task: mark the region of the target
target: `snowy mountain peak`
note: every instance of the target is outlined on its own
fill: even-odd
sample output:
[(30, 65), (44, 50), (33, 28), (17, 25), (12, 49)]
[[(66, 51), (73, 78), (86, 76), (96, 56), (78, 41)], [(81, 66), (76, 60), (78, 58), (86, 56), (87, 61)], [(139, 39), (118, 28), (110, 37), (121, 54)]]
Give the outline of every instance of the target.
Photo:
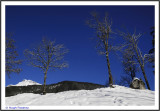
[(42, 85), (34, 81), (25, 79), (24, 80), (15, 85), (7, 85), (10, 86), (22, 86), (35, 85)]
[(24, 79), (23, 81), (18, 83), (18, 84), (15, 85), (18, 86), (22, 86), (35, 85), (42, 85), (34, 81), (30, 80), (28, 80)]

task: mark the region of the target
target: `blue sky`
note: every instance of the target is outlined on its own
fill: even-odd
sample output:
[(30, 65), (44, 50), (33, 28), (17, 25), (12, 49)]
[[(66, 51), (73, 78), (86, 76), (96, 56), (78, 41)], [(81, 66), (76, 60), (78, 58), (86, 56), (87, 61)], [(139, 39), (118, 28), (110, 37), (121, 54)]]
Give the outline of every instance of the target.
[[(131, 33), (136, 29), (138, 33), (145, 33), (140, 39), (139, 46), (143, 53), (147, 53), (152, 47), (152, 36), (150, 36), (150, 29), (154, 24), (154, 6), (6, 6), (6, 32), (10, 32), (14, 33), (13, 38), (16, 42), (15, 46), (16, 45), (19, 56), (18, 59), (26, 60), (23, 54), (24, 49), (30, 48), (30, 46), (39, 42), (45, 36), (51, 40), (55, 40), (56, 38), (56, 43), (64, 44), (69, 50), (69, 53), (65, 56), (65, 60), (69, 62), (69, 67), (62, 70), (57, 70), (53, 72), (49, 71), (47, 75), (47, 84), (55, 83), (66, 80), (86, 82), (90, 82), (104, 85), (108, 79), (108, 72), (107, 67), (106, 60), (104, 56), (98, 55), (95, 49), (96, 42), (90, 38), (96, 38), (95, 31), (87, 26), (85, 22), (87, 20), (91, 17), (90, 14), (93, 10), (99, 12), (100, 16), (103, 17), (104, 13), (108, 12), (113, 21), (112, 30), (122, 30), (124, 25)], [(21, 67), (23, 70), (20, 74), (16, 74), (12, 73), (10, 80), (6, 75), (6, 85), (11, 84), (16, 84), (24, 79), (29, 79), (37, 82), (43, 84), (44, 75), (40, 69), (30, 66), (24, 61)], [(119, 57), (114, 54), (110, 54), (111, 71), (116, 84), (119, 80), (121, 75), (124, 75), (120, 57)], [(147, 63), (145, 69), (150, 85), (151, 89), (154, 90), (154, 76), (152, 71), (153, 69)], [(113, 40), (115, 44), (121, 44), (119, 35), (115, 35)], [(144, 80), (141, 72), (137, 73), (137, 77), (140, 77)]]

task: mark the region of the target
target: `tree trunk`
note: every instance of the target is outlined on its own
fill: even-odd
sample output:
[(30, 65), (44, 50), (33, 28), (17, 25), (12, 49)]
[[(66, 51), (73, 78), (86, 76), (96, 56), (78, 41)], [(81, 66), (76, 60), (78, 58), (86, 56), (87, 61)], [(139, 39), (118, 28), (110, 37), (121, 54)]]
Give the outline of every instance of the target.
[(145, 81), (149, 90), (150, 90), (150, 87), (145, 73), (144, 68), (142, 65), (141, 68), (143, 75), (145, 79)]
[(107, 64), (109, 76), (109, 85), (113, 85), (113, 81), (111, 72), (109, 59), (108, 53), (106, 54)]
[(46, 83), (47, 73), (47, 69), (46, 72), (44, 74), (44, 80), (43, 91), (43, 95), (47, 94), (46, 93)]
[(144, 67), (141, 62), (140, 56), (138, 52), (137, 47), (135, 44), (136, 43), (134, 43), (137, 55), (138, 61), (140, 65), (144, 78), (148, 88), (150, 91), (150, 87), (145, 73), (144, 68)]
[[(109, 32), (109, 28), (107, 28), (107, 39), (105, 40), (104, 41), (105, 48), (106, 52), (106, 56), (108, 69), (109, 77), (109, 86), (112, 87), (114, 86), (112, 86), (113, 84), (113, 78), (112, 77), (110, 65), (109, 58), (108, 46)], [(104, 38), (105, 38), (105, 37), (104, 36)]]

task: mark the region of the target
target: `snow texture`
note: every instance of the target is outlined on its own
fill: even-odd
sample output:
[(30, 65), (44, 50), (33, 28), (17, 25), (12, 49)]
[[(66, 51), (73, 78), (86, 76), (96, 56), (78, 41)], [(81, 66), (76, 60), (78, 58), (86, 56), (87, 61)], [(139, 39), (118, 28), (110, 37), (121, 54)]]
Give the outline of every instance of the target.
[(71, 105), (76, 106), (110, 106), (153, 106), (155, 103), (155, 96), (154, 91), (146, 90), (133, 89), (121, 86), (115, 85), (114, 84), (115, 88), (98, 88), (94, 90), (89, 90), (67, 91), (56, 93), (48, 93), (45, 95), (36, 94), (30, 93), (19, 94), (15, 96), (7, 97), (5, 98), (6, 102), (6, 105), (11, 106), (73, 106)]
[(22, 86), (35, 85), (42, 85), (34, 81), (30, 80), (28, 80), (24, 79), (24, 80), (15, 85), (9, 84), (11, 85), (9, 85), (6, 87), (13, 86)]
[(133, 81), (137, 79), (138, 80), (140, 79), (136, 77), (135, 78), (134, 76)]

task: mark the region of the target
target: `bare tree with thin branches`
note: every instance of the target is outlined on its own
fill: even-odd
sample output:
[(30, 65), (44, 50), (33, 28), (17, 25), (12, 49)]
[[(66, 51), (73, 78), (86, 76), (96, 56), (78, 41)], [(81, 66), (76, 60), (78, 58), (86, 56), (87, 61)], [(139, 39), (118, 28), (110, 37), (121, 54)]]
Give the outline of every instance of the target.
[(136, 72), (140, 71), (139, 70), (138, 66), (137, 68), (137, 63), (135, 62), (136, 58), (134, 57), (136, 57), (134, 53), (134, 51), (132, 45), (130, 45), (126, 46), (126, 48), (122, 51), (122, 55), (123, 59), (122, 58), (122, 63), (124, 70), (124, 74), (126, 75), (121, 76), (120, 82), (119, 84), (121, 85), (130, 86), (131, 81), (133, 80), (136, 75)]
[(126, 43), (125, 42), (126, 46), (130, 46), (134, 53), (136, 59), (137, 60), (132, 62), (135, 64), (139, 64), (139, 66), (141, 70), (143, 75), (148, 88), (150, 90), (149, 82), (148, 82), (145, 71), (144, 67), (146, 62), (147, 62), (146, 59), (146, 54), (142, 55), (142, 53), (139, 47), (138, 46), (138, 42), (139, 38), (143, 35), (140, 33), (137, 35), (135, 31), (133, 34), (128, 33), (120, 32), (120, 35), (125, 39)]
[(18, 54), (16, 50), (15, 44), (15, 40), (12, 39), (12, 34), (10, 33), (8, 33), (6, 37), (6, 42), (5, 53), (6, 57), (5, 66), (6, 73), (10, 79), (10, 74), (13, 73), (19, 73), (23, 70), (22, 69), (18, 67), (21, 63), (22, 65), (22, 60), (17, 60)]
[(109, 84), (112, 88), (114, 86), (112, 86), (113, 84), (113, 80), (110, 66), (109, 55), (110, 52), (113, 48), (111, 44), (109, 42), (111, 38), (111, 33), (113, 33), (111, 29), (112, 24), (112, 20), (109, 17), (107, 13), (106, 14), (104, 18), (102, 19), (104, 20), (100, 20), (100, 18), (96, 12), (94, 12), (90, 15), (92, 15), (92, 18), (91, 19), (87, 21), (87, 23), (91, 28), (95, 29), (97, 36), (97, 45), (96, 47), (99, 53), (99, 54), (104, 55), (105, 55), (107, 63), (109, 78)]
[(65, 48), (63, 44), (57, 44), (56, 46), (55, 41), (51, 41), (44, 38), (43, 38), (41, 43), (36, 47), (31, 49), (32, 50), (26, 49), (24, 52), (24, 54), (30, 65), (34, 66), (32, 67), (37, 67), (41, 69), (42, 70), (44, 74), (44, 78), (43, 93), (45, 96), (46, 92), (46, 83), (47, 73), (49, 69), (55, 70), (56, 69), (61, 69), (67, 67), (68, 67), (67, 61), (66, 63), (64, 60), (64, 56), (67, 52), (68, 54), (68, 49)]
[(149, 53), (146, 57), (148, 60), (152, 65), (153, 71), (154, 76), (155, 74), (154, 68), (155, 66), (155, 27), (151, 27), (151, 30), (150, 35), (153, 37), (152, 42), (152, 49), (149, 50)]

